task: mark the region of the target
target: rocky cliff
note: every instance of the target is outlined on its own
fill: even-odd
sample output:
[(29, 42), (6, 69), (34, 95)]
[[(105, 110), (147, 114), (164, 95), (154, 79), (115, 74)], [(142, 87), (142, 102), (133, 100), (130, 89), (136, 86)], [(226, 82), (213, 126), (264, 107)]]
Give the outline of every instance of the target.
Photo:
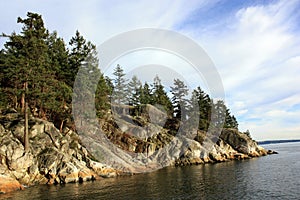
[[(126, 112), (117, 112), (122, 114), (108, 117), (106, 120), (102, 121), (102, 128), (107, 137), (116, 145), (125, 150), (125, 152), (118, 151), (118, 155), (114, 155), (118, 158), (126, 157), (129, 151), (135, 153), (134, 159), (134, 163), (126, 162), (133, 166), (137, 166), (137, 168), (130, 168), (134, 172), (150, 165), (158, 165), (153, 168), (163, 167), (171, 165), (182, 166), (182, 165), (199, 164), (221, 162), (237, 159), (245, 159), (262, 156), (274, 153), (271, 151), (267, 151), (261, 147), (245, 133), (241, 133), (236, 129), (223, 129), (216, 138), (208, 136), (208, 133), (202, 131), (190, 129), (187, 125), (183, 130), (178, 130), (179, 124), (171, 119), (166, 119), (162, 122), (154, 116), (163, 116), (163, 112), (151, 105), (147, 105), (146, 109), (150, 116), (145, 114), (136, 115), (124, 114)], [(147, 159), (147, 164), (139, 163), (142, 159), (137, 159), (143, 155), (143, 160)], [(120, 164), (111, 164), (117, 169)], [(174, 134), (174, 130), (178, 131)], [(139, 127), (144, 125), (144, 128)]]
[(22, 115), (21, 117), (14, 109), (2, 114), (0, 118), (0, 193), (3, 193), (18, 189), (22, 189), (24, 186), (28, 186), (36, 184), (60, 184), (74, 182), (79, 182), (93, 180), (100, 176), (105, 177), (116, 176), (119, 172), (105, 165), (95, 161), (92, 155), (88, 152), (86, 148), (82, 146), (76, 133), (66, 128), (61, 134), (52, 123), (31, 117), (29, 123), (30, 151), (27, 153), (24, 152), (24, 148), (22, 143), (24, 130)]
[[(184, 165), (222, 162), (235, 159), (242, 159), (268, 155), (267, 151), (261, 147), (247, 135), (234, 129), (224, 129), (218, 139), (214, 141), (208, 138), (205, 132), (197, 130), (192, 134), (173, 135), (175, 123), (171, 121), (159, 121), (160, 117), (155, 120), (155, 116), (164, 116), (163, 112), (148, 104), (147, 109), (153, 115), (122, 115), (118, 116), (108, 115), (106, 119), (100, 120), (99, 124), (105, 136), (105, 140), (110, 141), (110, 145), (102, 144), (100, 151), (91, 144), (98, 140), (100, 145), (99, 134), (88, 135), (94, 140), (86, 142), (84, 138), (67, 128), (61, 132), (50, 122), (31, 117), (29, 123), (30, 151), (25, 154), (23, 144), (24, 122), (22, 116), (12, 109), (0, 114), (0, 193), (7, 192), (36, 184), (60, 184), (93, 180), (99, 177), (110, 177), (126, 173), (136, 173), (143, 172), (149, 169), (153, 170), (170, 165)], [(146, 124), (147, 129), (143, 128)]]

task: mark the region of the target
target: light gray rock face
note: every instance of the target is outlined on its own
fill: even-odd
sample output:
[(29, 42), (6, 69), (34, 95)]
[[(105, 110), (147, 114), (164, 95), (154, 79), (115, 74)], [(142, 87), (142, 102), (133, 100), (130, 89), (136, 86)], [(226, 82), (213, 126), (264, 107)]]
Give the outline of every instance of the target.
[[(92, 127), (90, 132), (85, 130), (83, 139), (85, 144), (89, 144), (89, 149), (92, 149), (91, 153), (97, 157), (99, 152), (101, 152), (99, 155), (104, 157), (104, 162), (122, 171), (127, 171), (133, 173), (146, 172), (171, 165), (184, 165), (208, 163), (221, 162), (237, 159), (243, 159), (265, 155), (266, 151), (262, 148), (254, 141), (245, 134), (241, 133), (235, 129), (226, 129), (222, 130), (220, 137), (213, 141), (207, 137), (207, 133), (190, 129), (186, 126), (187, 129), (181, 129), (181, 133), (174, 136), (170, 134), (171, 130), (161, 126), (159, 119), (153, 120), (160, 123), (152, 123), (150, 114), (153, 116), (163, 116), (162, 111), (148, 104), (144, 109), (152, 111), (147, 116), (144, 112), (139, 116), (132, 116), (128, 114), (113, 116), (101, 121), (102, 127), (102, 132), (110, 139), (106, 142), (100, 135), (99, 128)], [(121, 109), (132, 109), (124, 106)], [(179, 126), (175, 123), (173, 127)]]
[[(30, 151), (27, 153), (24, 152), (23, 141), (24, 127), (22, 117), (15, 113), (10, 113), (0, 117), (0, 175), (10, 180), (14, 180), (25, 185), (52, 183), (60, 183), (79, 182), (93, 180), (100, 175), (104, 177), (111, 176), (115, 173), (115, 176), (118, 172), (107, 166), (97, 169), (97, 162), (92, 160), (93, 157), (88, 152), (80, 143), (78, 135), (74, 132), (66, 128), (61, 134), (52, 123), (39, 119), (31, 118), (29, 122), (30, 127), (29, 131), (30, 145)], [(93, 167), (89, 166), (92, 161), (95, 165)], [(2, 192), (10, 190), (4, 189)], [(2, 188), (8, 188), (5, 186)]]
[[(92, 180), (98, 176), (111, 177), (121, 174), (147, 172), (171, 165), (184, 165), (222, 162), (234, 159), (243, 159), (265, 155), (269, 153), (246, 135), (234, 129), (224, 129), (218, 140), (214, 142), (207, 138), (205, 132), (184, 129), (180, 134), (174, 136), (173, 128), (181, 126), (171, 121), (166, 123), (166, 115), (160, 110), (148, 104), (143, 109), (149, 112), (148, 116), (144, 113), (140, 116), (125, 115), (117, 117), (109, 116), (104, 120), (100, 121), (101, 135), (98, 127), (84, 128), (84, 134), (79, 135), (68, 128), (64, 129), (62, 133), (51, 123), (40, 119), (30, 118), (29, 125), (30, 151), (25, 154), (23, 144), (24, 120), (15, 110), (0, 116), (0, 176), (5, 176), (5, 180), (15, 180), (24, 185), (55, 183), (59, 184)], [(172, 128), (167, 128), (162, 125), (170, 123)], [(81, 126), (76, 128), (80, 130)]]

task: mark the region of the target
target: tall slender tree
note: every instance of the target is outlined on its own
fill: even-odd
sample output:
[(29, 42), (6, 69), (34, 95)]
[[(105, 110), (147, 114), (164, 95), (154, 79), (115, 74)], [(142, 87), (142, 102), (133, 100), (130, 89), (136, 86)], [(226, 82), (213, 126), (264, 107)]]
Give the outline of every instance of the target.
[(114, 98), (115, 103), (121, 104), (126, 104), (128, 99), (127, 90), (127, 85), (126, 87), (127, 80), (125, 77), (126, 73), (125, 75), (124, 71), (119, 64), (118, 64), (114, 71), (113, 75), (115, 76), (114, 83), (114, 95), (113, 100)]
[(24, 114), (25, 119), (24, 140), (24, 148), (27, 153), (29, 149), (28, 128), (28, 103), (35, 104), (39, 104), (40, 114), (44, 116), (43, 107), (37, 100), (37, 97), (41, 97), (46, 96), (42, 93), (46, 92), (46, 83), (53, 74), (51, 71), (47, 62), (48, 58), (48, 53), (47, 55), (48, 48), (45, 41), (48, 35), (41, 16), (35, 13), (27, 12), (27, 18), (23, 19), (19, 17), (17, 22), (23, 24), (22, 30), (21, 34), (12, 33), (9, 37), (9, 41), (5, 45), (5, 54), (6, 58), (3, 64), (6, 68), (5, 72), (6, 76), (10, 78), (10, 87), (14, 89), (10, 90), (14, 96), (15, 106), (20, 98), (21, 110)]
[(99, 83), (98, 81), (96, 92), (95, 95), (95, 104), (97, 115), (97, 116), (101, 118), (104, 117), (107, 112), (109, 108), (109, 100), (111, 92), (111, 88), (110, 87), (107, 83), (107, 81), (102, 73), (100, 75)]
[(214, 114), (211, 123), (214, 126), (212, 127), (223, 128), (225, 126), (226, 112), (227, 109), (225, 104), (223, 100), (216, 100), (218, 101), (213, 103), (213, 109), (212, 107)]
[(156, 77), (154, 79), (153, 87), (152, 102), (153, 100), (152, 104), (157, 104), (163, 107), (163, 108), (167, 113), (170, 116), (172, 116), (173, 112), (173, 107), (172, 103), (165, 90), (163, 84), (162, 86), (161, 80), (158, 76), (157, 74)]
[(140, 104), (139, 99), (140, 101), (140, 90), (139, 90), (142, 84), (140, 80), (139, 81), (136, 75), (134, 75), (131, 80), (128, 84), (128, 88), (127, 89), (128, 93), (129, 105), (131, 105), (136, 106)]
[(96, 46), (89, 41), (88, 41), (82, 36), (78, 30), (77, 30), (74, 37), (72, 37), (69, 43), (70, 47), (70, 49), (68, 59), (68, 67), (65, 74), (65, 78), (69, 86), (73, 87), (74, 81), (78, 71), (80, 67), (90, 54), (91, 54), (96, 50)]
[(171, 87), (171, 93), (173, 94), (172, 101), (172, 102), (174, 106), (174, 110), (175, 118), (183, 120), (183, 121), (186, 120), (187, 109), (188, 103), (188, 99), (186, 98), (188, 94), (188, 89), (184, 82), (178, 79), (175, 79), (174, 82), (174, 87)]
[(196, 105), (197, 104), (196, 108), (192, 106), (190, 112), (197, 112), (196, 109), (198, 110), (199, 120), (199, 130), (202, 130), (207, 131), (209, 125), (211, 113), (211, 101), (209, 95), (204, 92), (200, 87), (198, 87), (192, 92), (191, 103), (192, 105)]
[(238, 124), (236, 119), (234, 115), (231, 115), (230, 111), (226, 106), (226, 111), (225, 120), (224, 127), (227, 128), (231, 128), (238, 129)]
[[(93, 122), (96, 116), (94, 115), (95, 111), (98, 116), (100, 112), (97, 113), (97, 110), (95, 110), (95, 105), (99, 112), (101, 108), (104, 108), (102, 102), (102, 95), (105, 89), (102, 84), (105, 83), (103, 76), (100, 71), (98, 67), (99, 61), (97, 57), (97, 53), (96, 49), (92, 49), (87, 55), (85, 60), (79, 67), (79, 71), (76, 77), (74, 84), (74, 88), (73, 103), (74, 107), (73, 112), (76, 116), (79, 116), (78, 121), (82, 126), (86, 122), (88, 123)], [(97, 81), (100, 80), (100, 82)]]
[(146, 81), (144, 85), (140, 87), (140, 100), (139, 100), (141, 104), (151, 104), (153, 102), (152, 97), (152, 95), (150, 87), (148, 83)]

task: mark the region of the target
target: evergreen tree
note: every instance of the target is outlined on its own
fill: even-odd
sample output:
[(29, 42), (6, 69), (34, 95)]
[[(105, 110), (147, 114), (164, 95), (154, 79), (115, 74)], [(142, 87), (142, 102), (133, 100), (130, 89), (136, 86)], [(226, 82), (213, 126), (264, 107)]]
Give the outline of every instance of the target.
[(230, 110), (226, 108), (226, 112), (225, 121), (224, 128), (231, 128), (238, 129), (238, 124), (236, 119), (234, 115), (231, 115)]
[(192, 92), (191, 104), (196, 104), (197, 102), (197, 108), (192, 108), (193, 109), (194, 109), (192, 112), (195, 112), (195, 109), (196, 109), (198, 108), (199, 113), (199, 130), (202, 130), (207, 131), (209, 125), (211, 113), (211, 101), (209, 95), (208, 95), (199, 87), (198, 87)]
[(108, 100), (111, 101), (111, 97), (114, 89), (114, 87), (112, 79), (111, 79), (107, 76), (105, 76), (105, 79), (104, 77), (106, 85), (108, 89)]
[(157, 104), (162, 106), (168, 114), (170, 116), (172, 116), (173, 112), (173, 107), (172, 103), (170, 99), (167, 95), (159, 77), (156, 74), (156, 76), (154, 79), (153, 89), (152, 100), (153, 101), (152, 104)]
[(96, 46), (89, 41), (87, 42), (84, 38), (79, 32), (77, 30), (75, 36), (70, 39), (69, 45), (71, 46), (70, 53), (69, 51), (68, 67), (64, 75), (67, 83), (69, 86), (73, 87), (74, 81), (78, 71), (80, 67), (90, 54), (91, 54), (96, 50)]
[(20, 101), (21, 109), (24, 114), (25, 119), (24, 140), (24, 148), (26, 152), (29, 150), (28, 127), (28, 105), (39, 108), (40, 115), (45, 116), (44, 106), (45, 108), (44, 100), (47, 100), (51, 84), (49, 85), (53, 77), (53, 72), (47, 62), (48, 60), (48, 53), (47, 55), (48, 48), (45, 41), (48, 35), (41, 16), (37, 14), (28, 12), (26, 19), (18, 18), (17, 22), (23, 24), (22, 30), (21, 34), (12, 33), (12, 35), (8, 36), (9, 41), (5, 43), (5, 59), (2, 65), (6, 68), (4, 73), (9, 81), (6, 86), (12, 88), (7, 92), (10, 92), (10, 96), (17, 108)]
[(56, 98), (48, 101), (52, 111), (56, 112), (51, 112), (50, 117), (53, 121), (56, 126), (58, 126), (61, 132), (65, 121), (71, 121), (71, 103), (72, 87), (68, 85), (68, 80), (67, 82), (68, 74), (68, 51), (64, 42), (63, 39), (57, 36), (57, 32), (52, 32), (48, 37), (46, 41), (48, 48), (49, 63), (54, 71), (55, 77), (55, 82), (53, 79), (55, 90), (55, 95), (52, 96)]
[[(79, 68), (79, 71), (76, 77), (74, 84), (74, 88), (73, 105), (75, 105), (73, 108), (73, 113), (77, 116), (79, 116), (81, 126), (85, 122), (91, 122), (95, 119), (94, 112), (99, 115), (99, 114), (103, 114), (93, 109), (97, 109), (99, 111), (106, 106), (103, 103), (102, 94), (106, 94), (105, 89), (103, 85), (105, 82), (103, 76), (100, 71), (98, 67), (99, 63), (97, 55), (96, 49), (92, 49), (87, 55), (85, 60)], [(106, 97), (104, 101), (107, 102)], [(98, 82), (96, 81), (101, 80)]]
[(154, 101), (152, 101), (152, 96), (149, 84), (146, 81), (143, 87), (141, 85), (140, 90), (140, 103), (145, 105), (146, 104), (150, 104)]
[(114, 83), (114, 95), (113, 99), (115, 102), (116, 103), (121, 104), (126, 104), (127, 102), (127, 97), (128, 97), (126, 89), (127, 89), (126, 86), (127, 80), (125, 79), (125, 75), (124, 71), (119, 64), (118, 64), (114, 71), (113, 75), (115, 76)]
[(212, 125), (215, 127), (220, 128), (226, 126), (225, 122), (226, 118), (226, 113), (227, 109), (225, 104), (224, 101), (220, 100), (217, 101), (217, 102), (213, 104), (213, 111), (215, 114), (212, 119)]
[(174, 82), (174, 87), (171, 87), (171, 93), (173, 94), (172, 101), (172, 102), (174, 106), (174, 110), (175, 118), (183, 120), (183, 121), (186, 120), (187, 114), (188, 105), (188, 101), (186, 98), (186, 97), (188, 94), (188, 89), (184, 82), (178, 79), (175, 79)]
[(136, 75), (134, 75), (131, 80), (128, 84), (128, 88), (127, 89), (129, 97), (129, 105), (131, 105), (136, 106), (140, 104), (139, 99), (140, 101), (140, 88), (142, 84), (140, 80), (139, 81)]
[[(184, 82), (178, 79), (174, 79), (174, 86), (170, 88), (173, 95), (172, 101), (168, 96), (158, 76), (155, 77), (151, 89), (148, 83), (142, 84), (135, 75), (128, 84), (123, 70), (118, 64), (115, 70), (113, 80), (104, 76), (98, 68), (99, 62), (95, 45), (88, 41), (77, 31), (74, 37), (70, 40), (68, 49), (63, 39), (58, 37), (56, 32), (51, 33), (45, 28), (41, 15), (29, 12), (26, 19), (18, 18), (17, 22), (23, 25), (22, 30), (19, 34), (14, 32), (10, 35), (1, 35), (8, 39), (0, 53), (0, 109), (12, 107), (24, 114), (24, 148), (27, 153), (29, 149), (28, 128), (28, 120), (30, 112), (33, 116), (52, 121), (61, 131), (68, 121), (72, 122), (71, 107), (72, 102), (79, 104), (73, 112), (80, 115), (85, 122), (94, 119), (94, 108), (98, 117), (103, 117), (109, 111), (113, 90), (115, 97), (115, 102), (122, 104), (128, 103), (141, 109), (146, 104), (161, 105), (173, 119), (168, 118), (165, 128), (168, 128), (175, 133), (181, 125), (179, 121), (191, 122), (199, 124), (198, 129), (206, 131), (210, 125), (211, 113), (217, 113), (212, 120), (212, 127), (224, 128), (238, 128), (238, 123), (235, 117), (226, 106), (223, 100), (213, 103), (209, 96), (199, 87), (194, 90), (190, 100), (187, 99), (188, 90)], [(185, 122), (182, 130), (187, 130), (192, 125)], [(137, 116), (142, 111), (135, 108), (132, 113)], [(76, 87), (73, 89), (74, 83)]]
[(193, 127), (198, 126), (198, 129), (200, 129), (199, 123), (201, 119), (200, 118), (199, 101), (199, 95), (197, 90), (193, 90), (190, 101), (189, 100), (190, 104), (188, 106), (188, 121), (190, 126)]
[(8, 94), (9, 94), (8, 90), (9, 90), (7, 83), (7, 79), (9, 78), (5, 76), (5, 70), (6, 68), (4, 64), (5, 64), (5, 60), (6, 56), (4, 52), (4, 50), (0, 50), (0, 109), (5, 108), (7, 108), (9, 106), (14, 107), (14, 105), (10, 105), (10, 102)]
[(56, 31), (52, 32), (54, 33), (49, 34), (46, 41), (48, 48), (48, 50), (49, 62), (55, 72), (56, 79), (60, 81), (66, 81), (68, 77), (68, 64), (68, 59), (69, 53), (65, 43), (62, 38), (59, 38)]
[(100, 77), (97, 87), (95, 95), (95, 104), (97, 115), (100, 118), (106, 115), (104, 114), (107, 113), (107, 112), (109, 108), (109, 96), (111, 93), (111, 89), (109, 85), (107, 83), (107, 79), (105, 79), (103, 74), (101, 74)]
[(237, 129), (238, 129), (238, 125), (239, 125), (237, 120), (235, 116), (233, 115), (231, 115), (232, 120), (232, 124), (231, 127)]

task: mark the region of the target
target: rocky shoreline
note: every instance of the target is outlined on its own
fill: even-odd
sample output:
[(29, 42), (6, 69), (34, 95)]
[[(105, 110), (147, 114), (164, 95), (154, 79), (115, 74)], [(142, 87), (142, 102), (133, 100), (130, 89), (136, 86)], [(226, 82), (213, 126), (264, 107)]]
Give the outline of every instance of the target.
[(100, 177), (114, 177), (123, 173), (94, 160), (93, 156), (89, 154), (85, 147), (82, 146), (76, 133), (66, 128), (61, 134), (52, 123), (39, 119), (31, 118), (29, 122), (31, 128), (29, 132), (31, 148), (29, 152), (25, 154), (22, 142), (24, 129), (22, 117), (16, 112), (12, 112), (0, 117), (0, 193), (5, 193), (24, 188), (24, 186), (30, 186), (38, 184), (61, 184), (94, 180)]
[[(30, 140), (30, 151), (25, 154), (22, 142), (24, 129), (22, 116), (18, 112), (11, 110), (10, 112), (2, 113), (0, 119), (0, 193), (5, 193), (17, 190), (21, 190), (25, 187), (40, 184), (62, 184), (89, 181), (97, 179), (101, 177), (113, 177), (128, 174), (128, 172), (116, 168), (97, 161), (94, 157), (82, 144), (77, 133), (67, 128), (61, 132), (50, 122), (31, 117), (29, 122), (30, 126), (29, 134)], [(277, 153), (272, 151), (268, 151), (261, 147), (248, 136), (233, 129), (224, 129), (218, 141), (212, 147), (209, 152), (204, 150), (202, 138), (204, 133), (199, 132), (194, 140), (186, 139), (186, 143), (181, 145), (189, 146), (181, 150), (180, 156), (169, 158), (175, 160), (169, 164), (177, 166), (200, 164), (222, 162), (233, 160), (247, 159)], [(142, 143), (127, 135), (125, 140), (118, 130), (110, 124), (106, 124), (108, 137), (114, 142), (118, 142), (121, 147), (133, 151), (143, 151), (144, 148), (152, 149), (153, 152), (147, 150), (149, 155), (162, 146), (173, 137), (165, 131), (156, 136), (152, 140)], [(115, 136), (119, 134), (120, 138)], [(109, 123), (109, 120), (105, 122)]]

